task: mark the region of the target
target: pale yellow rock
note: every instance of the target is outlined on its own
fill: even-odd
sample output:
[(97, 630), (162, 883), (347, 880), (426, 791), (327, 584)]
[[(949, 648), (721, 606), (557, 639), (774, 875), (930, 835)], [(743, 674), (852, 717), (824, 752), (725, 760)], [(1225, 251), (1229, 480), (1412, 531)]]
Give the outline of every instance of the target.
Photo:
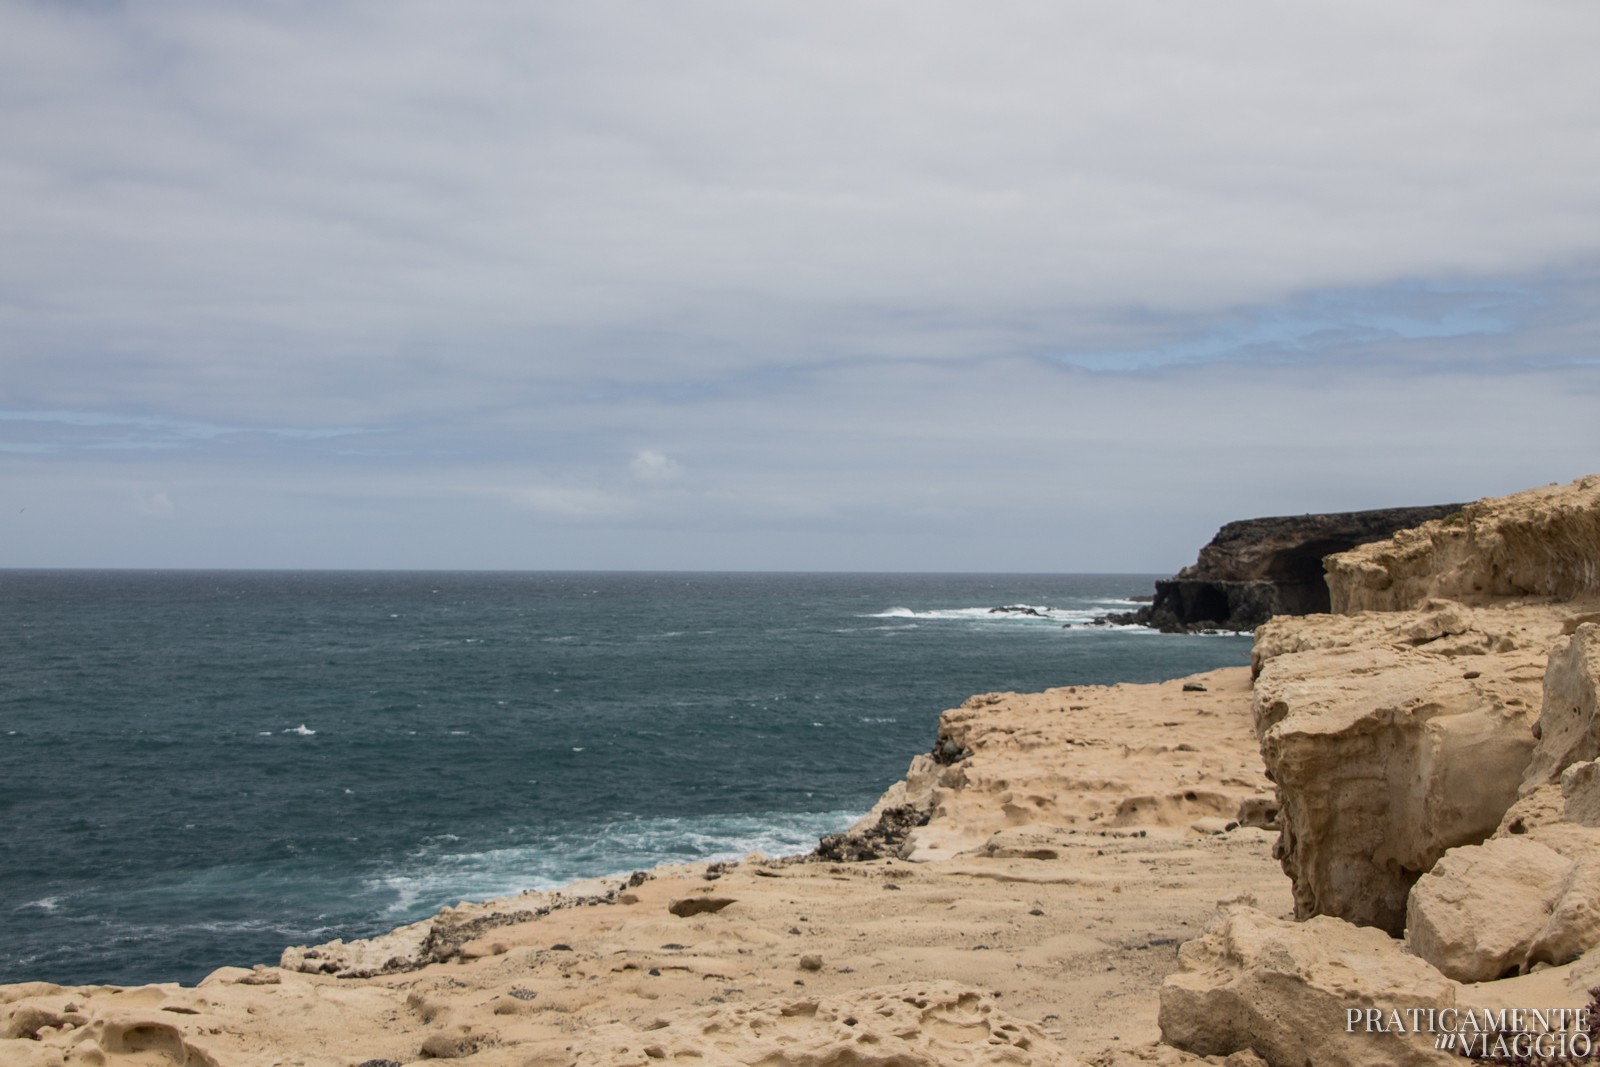
[(1568, 821), (1591, 827), (1600, 827), (1600, 761), (1591, 760), (1570, 765), (1562, 774), (1560, 785), (1563, 817)]
[(1295, 884), (1297, 916), (1329, 914), (1401, 934), (1409, 889), (1449, 848), (1481, 842), (1502, 826), (1523, 829), (1560, 819), (1549, 791), (1522, 804), (1571, 762), (1596, 756), (1595, 673), (1588, 635), (1600, 629), (1582, 622), (1600, 601), (1600, 475), (1468, 506), (1462, 513), (1326, 560), (1335, 614), (1274, 620), (1261, 628), (1251, 662), (1257, 677), (1255, 715), (1264, 757), (1278, 788), (1281, 860)]
[(1547, 920), (1530, 945), (1523, 966), (1524, 971), (1540, 964), (1561, 965), (1569, 963), (1600, 947), (1600, 830), (1573, 823), (1558, 823), (1534, 829), (1530, 837), (1558, 852), (1572, 863)]
[(1540, 736), (1522, 781), (1522, 790), (1527, 791), (1541, 785), (1560, 781), (1562, 773), (1574, 763), (1593, 760), (1600, 755), (1600, 625), (1584, 623), (1572, 635), (1558, 639), (1551, 650), (1545, 675), (1542, 707), (1538, 721)]
[(1600, 474), (1588, 476), (1564, 485), (1555, 485), (1467, 505), (1458, 516), (1432, 521), (1388, 539), (1327, 558), (1325, 565), (1334, 613), (1346, 614), (1364, 610), (1392, 611), (1413, 608), (1430, 596), (1469, 601), (1497, 597), (1543, 596), (1575, 601), (1600, 596)]
[(1366, 1067), (1377, 1063), (1400, 1067), (1458, 1062), (1434, 1048), (1432, 1041), (1412, 1034), (1376, 1033), (1350, 1023), (1350, 1011), (1445, 1008), (1455, 1004), (1455, 985), (1381, 932), (1322, 916), (1299, 924), (1276, 919), (1247, 907), (1235, 907), (1222, 914), (1201, 939), (1185, 944), (1180, 952), (1180, 970), (1162, 985), (1160, 1019), (1164, 1041), (1196, 1054), (1220, 1057), (1251, 1049), (1271, 1064), (1314, 1064), (1318, 1067)]
[(573, 1067), (648, 1067), (659, 1062), (692, 1062), (710, 1067), (738, 1067), (758, 1063), (766, 1067), (851, 1067), (875, 1063), (903, 1067), (1074, 1067), (1080, 1063), (1038, 1028), (1008, 1015), (991, 996), (950, 983), (931, 983), (821, 997), (795, 995), (754, 1005), (701, 1008), (683, 1012), (648, 1030), (610, 1025), (584, 1037), (571, 1048)]
[(1527, 974), (1483, 983), (1457, 985), (1457, 1006), (1462, 1009), (1481, 1008), (1493, 1010), (1537, 1007), (1547, 1009), (1585, 1007), (1591, 999), (1590, 990), (1600, 986), (1600, 949), (1596, 949), (1568, 964), (1543, 968)]
[[(1224, 712), (1251, 700), (1249, 673), (1237, 668), (1194, 676), (1207, 690), (1184, 693), (1182, 679), (1153, 686), (1063, 687), (1036, 694), (983, 694), (942, 715), (938, 737), (970, 755), (931, 773), (920, 756), (912, 771), (924, 785), (932, 816), (928, 825), (913, 831), (902, 854), (915, 861), (944, 859), (981, 848), (1000, 830), (1033, 825), (1107, 831), (1155, 827), (1181, 829), (1202, 817), (1234, 818), (1244, 800), (1271, 788), (1262, 771), (1248, 723)], [(1113, 707), (1120, 720), (1112, 724), (1102, 718)]]
[(1406, 948), (1450, 978), (1463, 982), (1481, 982), (1522, 973), (1531, 947), (1547, 926), (1576, 866), (1574, 861), (1527, 836), (1496, 838), (1479, 845), (1451, 849), (1416, 884), (1409, 897), (1405, 935)]
[(1370, 645), (1370, 631), (1356, 630), (1352, 647), (1333, 644), (1333, 627), (1321, 622), (1318, 646), (1270, 658), (1256, 683), (1255, 708), (1263, 758), (1278, 787), (1279, 855), (1295, 886), (1297, 916), (1332, 915), (1398, 935), (1404, 928), (1406, 897), (1414, 881), (1451, 847), (1483, 840), (1493, 832), (1516, 797), (1516, 786), (1533, 746), (1531, 724), (1538, 697), (1539, 661), (1524, 651), (1472, 657), (1474, 678), (1467, 678), (1458, 658), (1386, 643)]

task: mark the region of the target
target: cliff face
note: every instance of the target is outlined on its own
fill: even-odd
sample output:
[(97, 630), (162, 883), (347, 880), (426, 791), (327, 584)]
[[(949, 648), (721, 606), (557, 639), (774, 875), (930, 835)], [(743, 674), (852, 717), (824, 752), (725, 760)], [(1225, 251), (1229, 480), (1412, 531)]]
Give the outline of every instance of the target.
[(1462, 504), (1250, 519), (1229, 523), (1202, 549), (1196, 562), (1168, 580), (1156, 582), (1156, 595), (1150, 608), (1137, 613), (1133, 620), (1170, 632), (1205, 629), (1252, 630), (1274, 615), (1301, 615), (1328, 612), (1332, 604), (1323, 569), (1323, 558), (1393, 536), (1396, 532), (1461, 512)]
[(1600, 593), (1600, 475), (1591, 475), (1568, 485), (1552, 485), (1502, 498), (1481, 500), (1426, 525), (1417, 523), (1393, 538), (1327, 561), (1333, 611), (1343, 614), (1365, 610), (1396, 611), (1412, 607), (1432, 596), (1471, 603), (1509, 597), (1552, 597), (1569, 600)]
[[(1257, 726), (1263, 757), (1277, 788), (1283, 830), (1277, 851), (1295, 885), (1297, 918), (1330, 915), (1402, 935), (1416, 916), (1408, 911), (1413, 887), (1453, 849), (1479, 846), (1499, 832), (1508, 811), (1538, 790), (1553, 791), (1568, 768), (1600, 756), (1600, 559), (1600, 475), (1483, 502), (1326, 561), (1335, 613), (1309, 618), (1275, 620), (1259, 630), (1253, 654)], [(1523, 964), (1514, 942), (1450, 973), (1481, 981)], [(1449, 938), (1430, 927), (1421, 936), (1437, 956)], [(1523, 835), (1537, 821), (1534, 810), (1517, 817)], [(1600, 840), (1591, 861), (1600, 866)]]

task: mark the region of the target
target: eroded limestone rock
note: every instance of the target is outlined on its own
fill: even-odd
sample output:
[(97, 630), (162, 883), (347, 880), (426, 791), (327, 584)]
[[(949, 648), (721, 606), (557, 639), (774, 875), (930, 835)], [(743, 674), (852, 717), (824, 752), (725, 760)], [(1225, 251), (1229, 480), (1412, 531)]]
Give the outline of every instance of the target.
[(1329, 557), (1324, 561), (1333, 612), (1343, 614), (1366, 610), (1388, 611), (1409, 609), (1428, 597), (1467, 599), (1538, 596), (1574, 600), (1600, 594), (1600, 474), (1566, 483), (1466, 505), (1460, 512), (1396, 534), (1393, 538)]
[(1591, 760), (1569, 766), (1562, 774), (1560, 788), (1563, 800), (1564, 820), (1590, 827), (1600, 827), (1600, 761)]
[(1575, 763), (1593, 760), (1600, 755), (1600, 625), (1584, 623), (1571, 635), (1558, 639), (1550, 651), (1544, 682), (1543, 702), (1539, 718), (1539, 739), (1522, 781), (1522, 790), (1527, 791), (1540, 785), (1560, 781), (1563, 772)]
[(1523, 972), (1531, 947), (1547, 925), (1575, 867), (1573, 861), (1537, 841), (1523, 836), (1502, 838), (1450, 850), (1417, 883), (1409, 896), (1405, 939), (1407, 948), (1449, 977), (1462, 982), (1489, 981)]
[(1458, 658), (1387, 643), (1339, 647), (1330, 643), (1269, 659), (1257, 681), (1255, 705), (1263, 758), (1278, 788), (1280, 834), (1278, 856), (1294, 883), (1297, 918), (1332, 915), (1399, 935), (1404, 928), (1406, 897), (1415, 881), (1450, 848), (1487, 839), (1516, 798), (1516, 786), (1533, 746), (1531, 725), (1536, 698), (1536, 662), (1516, 653), (1474, 657), (1474, 678), (1466, 677)]
[(1271, 1064), (1315, 1064), (1319, 1067), (1362, 1067), (1378, 1063), (1403, 1067), (1457, 1062), (1449, 1054), (1435, 1050), (1432, 1041), (1417, 1035), (1347, 1030), (1347, 1011), (1366, 1009), (1441, 1009), (1455, 1004), (1455, 984), (1381, 932), (1322, 916), (1299, 924), (1275, 919), (1248, 907), (1234, 907), (1219, 917), (1200, 939), (1186, 943), (1179, 952), (1179, 971), (1166, 979), (1161, 991), (1160, 1024), (1164, 1041), (1194, 1054), (1220, 1057), (1251, 1049)]

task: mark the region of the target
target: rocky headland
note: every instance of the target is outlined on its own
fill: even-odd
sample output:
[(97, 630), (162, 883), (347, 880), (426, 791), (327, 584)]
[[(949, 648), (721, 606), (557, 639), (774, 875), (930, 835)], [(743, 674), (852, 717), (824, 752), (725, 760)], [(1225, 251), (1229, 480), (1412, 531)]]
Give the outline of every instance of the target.
[(1327, 560), (1328, 613), (1276, 618), (1259, 629), (1252, 664), (1165, 683), (977, 695), (944, 715), (931, 748), (858, 824), (806, 856), (667, 868), (456, 908), (378, 938), (287, 949), (277, 967), (223, 968), (195, 987), (63, 987), (38, 983), (0, 987), (0, 1062), (10, 1067), (384, 1067), (445, 1059), (481, 1067), (682, 1063), (779, 1067), (1210, 1064), (1232, 1067), (1448, 1063), (1458, 1058), (1429, 1029), (1521, 1021), (1509, 1009), (1533, 1009), (1571, 1029), (1600, 975), (1600, 475), (1468, 506)]
[(1323, 570), (1326, 557), (1393, 536), (1396, 532), (1459, 513), (1463, 504), (1443, 505), (1248, 519), (1227, 523), (1201, 550), (1196, 561), (1171, 578), (1158, 581), (1151, 604), (1136, 611), (1111, 617), (1111, 621), (1146, 625), (1169, 633), (1217, 630), (1250, 631), (1277, 615), (1306, 615), (1331, 611), (1331, 592)]

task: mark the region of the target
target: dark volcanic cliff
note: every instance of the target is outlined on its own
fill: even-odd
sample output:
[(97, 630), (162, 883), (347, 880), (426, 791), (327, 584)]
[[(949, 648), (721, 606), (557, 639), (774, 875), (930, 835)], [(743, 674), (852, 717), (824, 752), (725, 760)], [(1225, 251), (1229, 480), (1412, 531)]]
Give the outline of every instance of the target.
[(1197, 561), (1170, 579), (1156, 582), (1156, 593), (1151, 606), (1117, 620), (1137, 622), (1169, 632), (1211, 629), (1251, 630), (1276, 614), (1301, 615), (1330, 611), (1330, 598), (1322, 563), (1325, 556), (1389, 537), (1396, 532), (1460, 511), (1462, 504), (1250, 519), (1227, 523), (1200, 552)]

